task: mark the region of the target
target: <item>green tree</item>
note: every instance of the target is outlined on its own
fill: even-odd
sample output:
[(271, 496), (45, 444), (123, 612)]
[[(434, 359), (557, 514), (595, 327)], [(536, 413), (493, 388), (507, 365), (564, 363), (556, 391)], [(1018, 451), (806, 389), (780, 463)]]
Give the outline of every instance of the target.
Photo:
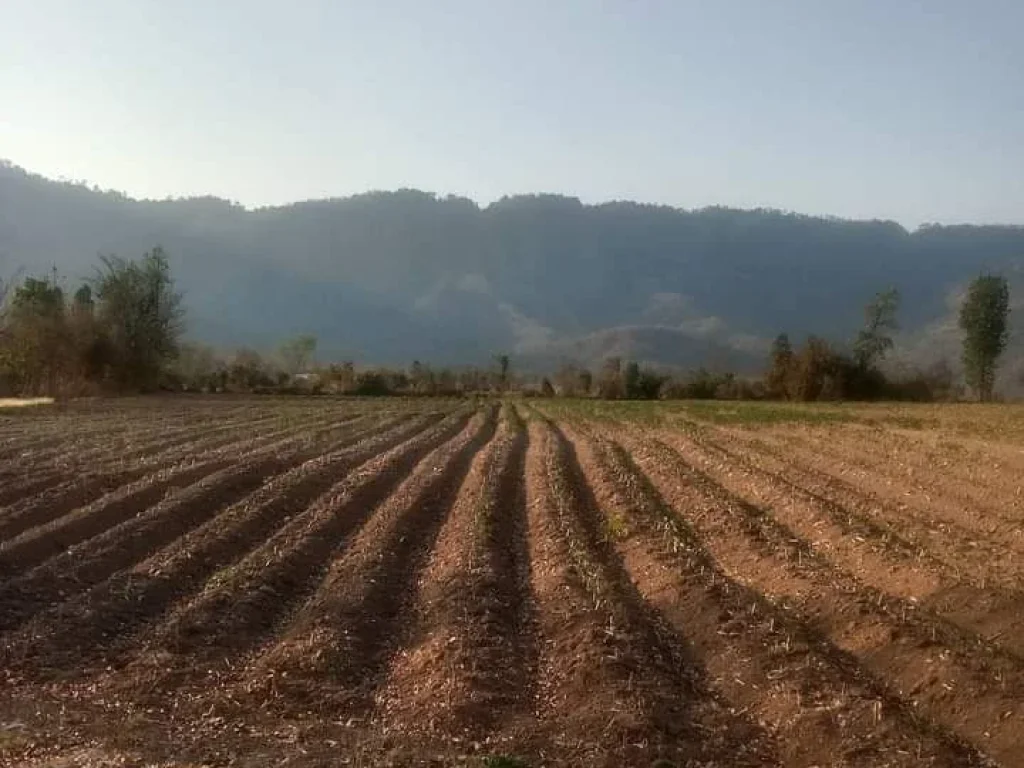
[(718, 386), (718, 379), (713, 373), (702, 367), (686, 375), (684, 389), (685, 397), (695, 399), (713, 399), (716, 394)]
[(620, 357), (615, 356), (604, 359), (598, 383), (598, 395), (603, 399), (620, 399), (624, 393), (622, 370), (622, 362)]
[(17, 280), (17, 277), (5, 280), (0, 277), (0, 323), (5, 318), (8, 305), (8, 298)]
[(96, 315), (96, 305), (91, 286), (84, 284), (75, 292), (68, 319), (69, 332), (74, 348), (74, 355), (83, 387), (88, 381), (97, 382), (102, 380), (110, 360), (109, 345), (97, 322)]
[(280, 346), (279, 353), (286, 372), (291, 375), (306, 372), (312, 361), (317, 345), (317, 338), (309, 334), (303, 334), (295, 337), (285, 342)]
[(582, 368), (578, 371), (577, 380), (577, 385), (579, 396), (586, 397), (590, 395), (593, 385), (593, 375), (587, 368)]
[(345, 361), (341, 363), (331, 363), (322, 374), (329, 390), (338, 393), (346, 393), (351, 391), (355, 387), (356, 375), (353, 361)]
[(773, 341), (770, 354), (770, 366), (765, 378), (765, 386), (770, 397), (785, 399), (790, 398), (789, 383), (792, 377), (795, 357), (792, 345), (787, 333), (781, 333)]
[(181, 388), (187, 391), (206, 391), (215, 390), (220, 384), (222, 378), (221, 372), (226, 370), (224, 364), (218, 358), (212, 347), (199, 343), (182, 343), (180, 347), (178, 356), (174, 363), (173, 372)]
[(795, 357), (793, 391), (795, 398), (804, 401), (812, 401), (835, 396), (835, 378), (836, 356), (828, 342), (818, 337), (810, 336), (799, 354)]
[(865, 308), (865, 326), (858, 334), (853, 344), (854, 358), (857, 364), (863, 371), (876, 365), (893, 346), (892, 333), (898, 330), (898, 324), (896, 318), (900, 302), (900, 295), (897, 289), (891, 288), (877, 294)]
[(273, 379), (269, 367), (258, 352), (250, 348), (243, 347), (236, 351), (227, 369), (227, 383), (234, 391), (251, 391), (258, 387), (269, 386), (273, 384)]
[(428, 393), (430, 388), (429, 383), (428, 368), (422, 364), (419, 360), (414, 360), (410, 368), (409, 377), (413, 391), (419, 394), (424, 394)]
[(966, 380), (969, 386), (976, 391), (980, 400), (991, 401), (998, 361), (1008, 342), (1009, 287), (1005, 278), (993, 275), (981, 275), (972, 282), (962, 305), (958, 322), (964, 334), (962, 356)]
[(109, 343), (114, 380), (122, 387), (149, 391), (157, 386), (162, 371), (177, 355), (183, 316), (180, 293), (175, 292), (167, 257), (162, 248), (156, 247), (138, 260), (127, 260), (114, 256), (102, 257), (102, 267), (93, 282), (99, 305), (97, 320)]
[(590, 395), (593, 382), (593, 376), (590, 371), (573, 363), (567, 362), (562, 365), (554, 376), (554, 384), (558, 394), (564, 397), (586, 397)]
[(501, 354), (494, 357), (498, 368), (497, 377), (497, 388), (499, 392), (504, 392), (508, 389), (510, 372), (510, 357), (506, 354)]
[(360, 371), (356, 376), (354, 394), (362, 396), (386, 396), (392, 394), (393, 390), (389, 383), (387, 373), (381, 370)]
[(8, 306), (8, 296), (10, 292), (11, 282), (0, 278), (0, 396), (14, 394), (14, 378), (10, 360), (12, 337), (7, 326)]
[(639, 386), (641, 375), (639, 363), (630, 360), (626, 365), (623, 371), (623, 388), (626, 399), (639, 399)]
[(68, 332), (67, 317), (64, 294), (55, 279), (28, 278), (20, 285), (15, 287), (5, 319), (5, 340), (3, 362), (11, 387), (22, 394), (56, 394), (69, 370), (73, 351)]
[(658, 399), (662, 386), (666, 382), (667, 377), (648, 367), (643, 367), (638, 370), (633, 386), (633, 397), (637, 399)]

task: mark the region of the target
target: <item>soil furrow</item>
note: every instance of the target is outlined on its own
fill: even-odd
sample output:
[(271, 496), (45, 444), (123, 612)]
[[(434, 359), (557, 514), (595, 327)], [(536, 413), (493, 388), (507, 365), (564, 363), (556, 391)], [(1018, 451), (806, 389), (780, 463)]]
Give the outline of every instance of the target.
[(108, 494), (94, 503), (71, 512), (52, 522), (31, 528), (15, 538), (0, 543), (0, 574), (8, 579), (68, 550), (74, 545), (95, 536), (155, 504), (169, 494), (188, 487), (208, 476), (230, 471), (234, 461), (229, 456), (197, 464), (190, 463), (159, 472), (155, 477), (149, 477)]
[(227, 398), (215, 398), (204, 403), (198, 400), (150, 398), (144, 403), (133, 403), (122, 399), (99, 401), (93, 406), (72, 402), (63, 407), (64, 411), (60, 417), (46, 420), (41, 415), (30, 417), (36, 426), (26, 433), (31, 443), (0, 443), (0, 459), (11, 461), (18, 459), (18, 454), (27, 454), (22, 458), (41, 461), (57, 457), (73, 462), (77, 453), (115, 448), (119, 450), (141, 439), (164, 438), (192, 429), (197, 424), (243, 423), (268, 419), (304, 419), (320, 410), (321, 405), (298, 401), (293, 404), (268, 399), (259, 403), (234, 404)]
[[(528, 462), (528, 473), (537, 472), (531, 517), (531, 545), (537, 541), (534, 587), (538, 597), (538, 612), (549, 652), (542, 663), (543, 708), (558, 725), (559, 735), (551, 737), (574, 752), (575, 759), (589, 760), (605, 754), (608, 764), (637, 764), (659, 758), (688, 762), (726, 760), (733, 765), (762, 765), (776, 762), (770, 739), (748, 719), (725, 708), (722, 702), (701, 686), (701, 676), (688, 647), (637, 592), (603, 530), (595, 499), (585, 483), (573, 448), (557, 429), (536, 419), (531, 421), (530, 441), (537, 455)], [(566, 612), (567, 597), (576, 604)]]
[(314, 446), (293, 439), (250, 455), (245, 462), (228, 462), (216, 471), (204, 474), (201, 480), (166, 496), (156, 504), (140, 501), (138, 495), (131, 497), (136, 504), (125, 518), (75, 547), (10, 580), (0, 588), (0, 630), (11, 629), (53, 600), (82, 590), (137, 562), (218, 513), (221, 509), (256, 489), (270, 478), (329, 450), (357, 443), (364, 433), (337, 437), (325, 444)]
[[(771, 509), (777, 518), (814, 545), (814, 549), (871, 588), (899, 600), (889, 600), (893, 614), (915, 613), (938, 622), (940, 635), (959, 647), (997, 646), (1024, 662), (1024, 640), (1016, 630), (1024, 625), (1021, 609), (1024, 605), (1024, 594), (1017, 588), (997, 588), (962, 580), (929, 557), (896, 558), (889, 547), (882, 546), (861, 525), (853, 529), (835, 522), (847, 519), (843, 508), (826, 498), (788, 480), (783, 472), (773, 472), (705, 441), (680, 443), (678, 435), (670, 435), (666, 439), (724, 485), (756, 503), (761, 508)], [(715, 460), (713, 453), (716, 449), (724, 461)]]
[[(881, 482), (875, 472), (855, 471), (848, 462), (838, 473), (824, 451), (815, 451), (799, 446), (781, 449), (760, 439), (749, 439), (742, 442), (765, 460), (783, 463), (790, 475), (798, 476), (801, 485), (817, 488), (820, 495), (836, 499), (880, 530), (903, 537), (956, 579), (965, 578), (978, 585), (996, 581), (1010, 588), (1024, 580), (1024, 539), (1020, 536), (1021, 522), (1018, 515), (991, 514), (974, 502), (956, 503), (956, 497), (934, 489), (916, 490), (905, 483)], [(1020, 504), (1019, 500), (1011, 499), (1010, 504)], [(999, 508), (1009, 510), (1009, 504)]]
[[(195, 446), (208, 450), (244, 439), (295, 433), (322, 425), (322, 415), (309, 414), (302, 418), (251, 416), (231, 421), (228, 425), (222, 424), (222, 420), (214, 418), (206, 420), (195, 416), (188, 427), (175, 431), (182, 435), (174, 440), (156, 430), (160, 437), (145, 445), (152, 450), (140, 452), (140, 446), (129, 443), (120, 446), (112, 441), (104, 441), (95, 449), (84, 453), (71, 446), (64, 447), (49, 464), (30, 458), (17, 472), (21, 484), (47, 481), (50, 486), (59, 486), (78, 475), (88, 476), (123, 469), (126, 461), (141, 464), (154, 464), (167, 463), (165, 457), (184, 455)], [(335, 418), (338, 423), (360, 417), (358, 413)], [(8, 465), (7, 470), (18, 468)]]
[(1024, 490), (1013, 470), (1024, 463), (1024, 409), (1015, 407), (602, 402), (478, 395), (462, 398), (158, 396), (80, 400), (0, 416), (0, 671), (0, 764), (25, 765), (354, 765), (613, 766), (710, 768), (714, 766), (1024, 768), (1019, 742), (1024, 730), (1024, 538), (1016, 525)]
[(80, 597), (59, 604), (35, 619), (7, 642), (7, 655), (22, 667), (52, 667), (72, 653), (81, 667), (89, 661), (100, 666), (123, 665), (123, 658), (133, 656), (148, 641), (137, 633), (151, 619), (162, 614), (174, 601), (199, 589), (204, 579), (224, 565), (245, 555), (248, 547), (261, 544), (277, 530), (292, 523), (323, 491), (336, 483), (339, 475), (399, 446), (417, 443), (436, 418), (421, 418), (386, 427), (350, 445), (303, 462), (278, 475), (204, 524), (174, 541), (171, 546), (130, 569), (118, 572)]
[[(22, 459), (21, 464), (29, 463), (37, 469), (45, 467), (55, 459), (74, 465), (81, 466), (102, 457), (111, 450), (120, 452), (159, 449), (165, 446), (169, 447), (191, 439), (198, 425), (210, 429), (210, 421), (202, 420), (197, 423), (192, 419), (203, 414), (192, 414), (189, 421), (174, 422), (164, 421), (137, 428), (129, 427), (123, 431), (100, 430), (87, 434), (76, 434), (73, 429), (63, 435), (64, 443), (46, 451), (32, 451)], [(241, 412), (237, 414), (217, 414), (214, 429), (237, 429), (251, 424), (255, 425), (276, 418), (273, 414), (256, 414)]]
[[(177, 464), (184, 462), (198, 464), (221, 455), (235, 456), (239, 450), (251, 451), (308, 430), (315, 422), (298, 426), (293, 426), (263, 434), (236, 434), (207, 443), (202, 433), (194, 434), (191, 442), (179, 449), (165, 452), (152, 460), (138, 463), (138, 457), (133, 455), (128, 459), (119, 459), (117, 470), (108, 472), (93, 470), (70, 481), (38, 492), (21, 503), (0, 511), (0, 540), (12, 538), (31, 528), (49, 523), (105, 494), (113, 493), (123, 486), (150, 478), (159, 478), (168, 463)], [(351, 418), (341, 420), (337, 426), (356, 427), (362, 419)]]
[[(281, 451), (302, 450), (305, 445), (327, 439), (334, 431), (346, 429), (344, 423), (317, 428), (308, 435), (291, 433), (253, 450), (251, 442), (224, 449), (198, 461), (188, 460), (122, 487), (90, 503), (45, 524), (31, 528), (12, 539), (0, 543), (0, 574), (8, 578), (31, 568), (126, 521), (165, 498), (201, 482), (216, 484), (224, 479), (244, 476), (258, 482), (261, 476), (272, 470)], [(237, 467), (237, 457), (241, 453), (256, 462), (253, 466)]]
[(911, 545), (900, 539), (887, 538), (891, 545), (886, 547), (887, 533), (865, 521), (852, 521), (848, 511), (828, 499), (789, 480), (784, 472), (772, 472), (761, 467), (748, 453), (742, 456), (718, 444), (711, 438), (664, 432), (658, 437), (683, 454), (688, 463), (727, 490), (736, 490), (746, 499), (750, 494), (758, 509), (771, 510), (772, 517), (792, 530), (793, 535), (802, 542), (806, 542), (814, 554), (859, 577), (872, 587), (904, 599), (919, 599), (937, 590), (945, 574), (933, 564), (914, 554)]
[(523, 480), (526, 443), (525, 429), (513, 408), (506, 406), (495, 440), (476, 456), (438, 538), (435, 551), (418, 585), (415, 612), (400, 653), (395, 658), (388, 675), (388, 681), (376, 699), (377, 712), (388, 733), (451, 743), (453, 739), (501, 743), (499, 733), (515, 732), (532, 711), (537, 651), (531, 597), (529, 593)]
[(967, 457), (958, 452), (928, 450), (920, 439), (908, 444), (905, 437), (884, 429), (848, 429), (837, 429), (823, 435), (811, 430), (762, 433), (758, 435), (760, 441), (784, 452), (811, 449), (827, 472), (858, 485), (870, 484), (870, 489), (899, 501), (929, 508), (942, 515), (980, 529), (1001, 527), (999, 523), (1019, 526), (1024, 518), (1024, 498), (1011, 478), (992, 458), (981, 453)]
[[(960, 526), (940, 523), (914, 526), (914, 533), (906, 533), (905, 505), (893, 504), (865, 494), (864, 490), (839, 479), (828, 477), (808, 466), (796, 465), (765, 447), (759, 440), (751, 439), (738, 450), (718, 448), (730, 470), (758, 471), (766, 480), (750, 487), (763, 495), (767, 486), (780, 490), (785, 501), (778, 509), (781, 513), (799, 497), (808, 499), (848, 535), (830, 537), (837, 544), (832, 552), (869, 547), (888, 559), (882, 575), (889, 575), (901, 555), (905, 556), (898, 568), (904, 573), (917, 571), (922, 575), (933, 574), (933, 588), (902, 595), (917, 600), (915, 605), (940, 618), (963, 645), (995, 645), (1024, 660), (1024, 597), (1018, 575), (1021, 571), (1017, 548), (979, 541), (977, 535)], [(851, 570), (886, 592), (913, 584), (898, 578), (887, 582), (871, 569), (858, 571), (854, 559)], [(916, 557), (906, 553), (905, 548), (893, 549), (891, 531), (895, 525), (909, 537), (927, 542), (911, 545), (919, 548)], [(806, 457), (800, 461), (813, 464), (813, 459)], [(881, 524), (872, 522), (881, 513)], [(1020, 538), (1020, 531), (1014, 531), (1012, 538)]]
[[(794, 454), (781, 454), (757, 439), (744, 441), (738, 448), (727, 448), (721, 445), (727, 438), (720, 437), (717, 449), (725, 459), (757, 466), (773, 475), (778, 483), (788, 484), (794, 491), (813, 497), (825, 508), (831, 510), (835, 524), (846, 528), (851, 536), (863, 536), (891, 552), (894, 556), (915, 559), (941, 573), (951, 582), (966, 580), (975, 585), (997, 584), (1010, 590), (1016, 590), (1024, 577), (1018, 544), (1001, 545), (980, 539), (977, 531), (951, 521), (937, 521), (933, 516), (912, 510), (907, 504), (895, 504), (851, 483), (813, 467), (816, 458)], [(1018, 537), (1019, 532), (1007, 533), (1007, 542)]]
[[(799, 494), (805, 492), (776, 475), (766, 474), (728, 454), (732, 462), (725, 470), (700, 451), (709, 445), (680, 440), (679, 435), (667, 435), (664, 440), (682, 455), (691, 469), (697, 471), (708, 483), (708, 487), (735, 503), (758, 525), (758, 535), (782, 545), (795, 547), (797, 559), (805, 559), (808, 565), (844, 584), (844, 592), (867, 592), (872, 603), (911, 627), (923, 639), (940, 640), (983, 666), (987, 660), (1014, 666), (1024, 665), (1024, 658), (1011, 647), (1003, 647), (981, 633), (948, 621), (924, 607), (923, 597), (930, 595), (928, 591), (914, 593), (915, 575), (912, 569), (895, 569), (891, 560), (883, 566), (878, 560), (869, 560), (867, 569), (858, 556), (830, 557), (822, 551), (825, 544), (830, 554), (857, 549), (863, 543), (858, 535), (829, 525), (840, 513), (824, 499), (819, 507), (796, 506), (764, 488), (774, 482)], [(872, 572), (871, 567), (884, 567), (892, 579), (902, 578), (901, 585), (888, 584)], [(835, 514), (829, 519), (823, 519), (817, 515), (823, 510)]]
[[(713, 684), (738, 709), (748, 711), (771, 727), (784, 765), (977, 765), (984, 761), (952, 735), (921, 723), (911, 707), (873, 680), (851, 655), (837, 648), (789, 612), (723, 571), (687, 522), (686, 507), (672, 508), (657, 486), (679, 499), (678, 481), (657, 457), (631, 453), (604, 437), (577, 438), (589, 479), (602, 502), (626, 567), (641, 592), (695, 648)], [(638, 456), (651, 475), (644, 474), (631, 456)]]
[[(461, 414), (449, 418), (355, 469), (350, 459), (344, 463), (352, 470), (339, 481), (342, 465), (316, 485), (315, 495), (306, 494), (303, 501), (315, 501), (257, 548), (228, 569), (215, 573), (200, 594), (177, 610), (141, 642), (148, 652), (188, 654), (187, 664), (192, 666), (197, 658), (237, 656), (265, 639), (315, 588), (330, 561), (344, 545), (345, 541), (363, 526), (373, 510), (425, 455), (463, 430), (469, 415)], [(157, 663), (166, 668), (163, 657)]]
[(96, 428), (84, 433), (71, 429), (61, 430), (32, 447), (15, 448), (5, 452), (7, 456), (0, 456), (0, 460), (6, 460), (6, 470), (44, 469), (55, 460), (78, 467), (111, 450), (119, 452), (130, 451), (140, 441), (147, 447), (164, 440), (174, 440), (195, 430), (194, 424), (178, 425), (166, 420), (135, 427), (129, 419), (110, 423), (104, 428)]
[[(61, 452), (55, 466), (31, 461), (17, 472), (12, 468), (6, 473), (12, 478), (0, 493), (0, 504), (9, 506), (0, 508), (0, 521), (9, 526), (8, 519), (20, 514), (19, 506), (32, 504), (38, 509), (44, 499), (48, 504), (53, 496), (60, 496), (70, 491), (81, 494), (79, 487), (86, 482), (109, 490), (138, 477), (146, 471), (186, 457), (195, 451), (210, 451), (257, 436), (265, 438), (297, 431), (301, 428), (316, 425), (312, 418), (301, 426), (270, 417), (255, 420), (247, 419), (213, 427), (198, 425), (185, 430), (184, 436), (174, 439), (162, 438), (145, 448), (134, 446), (119, 448), (107, 445), (84, 457), (72, 451)], [(5, 530), (0, 536), (7, 537), (15, 535)], [(20, 505), (11, 505), (20, 499), (25, 501)]]
[(667, 445), (646, 437), (640, 439), (621, 438), (637, 456), (654, 451), (673, 471), (688, 491), (674, 506), (685, 510), (707, 548), (730, 576), (762, 590), (770, 599), (784, 602), (807, 626), (816, 628), (832, 644), (855, 657), (874, 677), (880, 690), (889, 690), (892, 702), (906, 697), (918, 713), (1003, 760), (1020, 726), (1019, 696), (1024, 687), (1017, 660), (1006, 656), (997, 649), (975, 644), (979, 638), (962, 638), (956, 628), (923, 614), (913, 602), (900, 600), (868, 587), (835, 568), (811, 548), (809, 544), (766, 512), (729, 492)]
[[(457, 436), (422, 459), (393, 495), (383, 502), (330, 569), (316, 593), (303, 605), (277, 642), (256, 658), (247, 672), (243, 690), (250, 695), (268, 696), (285, 704), (297, 701), (363, 718), (396, 646), (404, 610), (463, 477), (476, 453), (490, 440), (495, 430), (495, 413), (491, 407), (479, 414)], [(313, 689), (317, 692), (313, 700), (308, 699)]]

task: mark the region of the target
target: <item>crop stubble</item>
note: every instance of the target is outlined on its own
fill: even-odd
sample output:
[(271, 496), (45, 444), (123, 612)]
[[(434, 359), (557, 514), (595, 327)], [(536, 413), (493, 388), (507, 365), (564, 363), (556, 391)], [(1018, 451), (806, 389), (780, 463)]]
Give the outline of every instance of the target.
[(517, 753), (533, 764), (644, 765), (663, 758), (677, 765), (1024, 765), (1024, 649), (1021, 645), (1020, 546), (1014, 451), (1000, 445), (983, 467), (965, 466), (963, 458), (984, 455), (985, 444), (894, 430), (851, 427), (751, 430), (685, 421), (670, 429), (591, 420), (585, 412), (520, 402), (169, 398), (74, 406), (0, 422), (0, 509), (0, 761), (44, 765), (53, 760), (268, 764), (411, 764)]

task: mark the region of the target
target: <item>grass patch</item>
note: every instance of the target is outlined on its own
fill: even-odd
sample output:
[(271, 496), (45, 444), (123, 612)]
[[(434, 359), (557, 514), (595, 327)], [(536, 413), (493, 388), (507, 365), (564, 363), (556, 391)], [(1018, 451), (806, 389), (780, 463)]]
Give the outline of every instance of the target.
[(50, 397), (39, 397), (37, 398), (0, 398), (0, 408), (15, 408), (44, 405), (50, 405), (54, 403), (54, 398)]
[(687, 423), (753, 428), (792, 425), (822, 426), (848, 424), (916, 430), (941, 429), (983, 437), (1006, 439), (1010, 435), (1024, 434), (1024, 407), (1017, 405), (1001, 405), (981, 406), (969, 404), (848, 403), (831, 402), (811, 403), (768, 401), (681, 400), (661, 401), (606, 401), (591, 399), (551, 399), (534, 401), (533, 406), (552, 419), (592, 421), (628, 424), (651, 428), (669, 428)]
[(530, 768), (529, 764), (524, 760), (515, 756), (498, 755), (494, 756), (488, 756), (483, 759), (483, 768)]
[(604, 536), (606, 540), (612, 542), (625, 540), (631, 535), (631, 531), (628, 520), (622, 513), (616, 510), (610, 510), (603, 518)]
[(796, 423), (809, 424), (827, 424), (856, 422), (862, 420), (852, 407), (832, 404), (741, 401), (693, 401), (680, 404), (682, 414), (699, 420), (718, 424), (752, 426)]
[(27, 748), (32, 745), (32, 740), (23, 727), (13, 727), (6, 725), (0, 726), (0, 757), (6, 756), (10, 756)]
[(680, 421), (698, 421), (717, 424), (751, 426), (793, 423), (822, 424), (863, 421), (853, 406), (838, 404), (698, 400), (688, 401), (611, 401), (589, 400), (553, 400), (544, 402), (542, 409), (554, 418), (580, 419), (629, 423), (649, 427), (668, 427)]
[[(877, 419), (877, 423), (899, 428), (921, 430), (927, 425), (923, 418), (905, 415), (899, 415), (895, 414), (890, 416), (883, 416)], [(870, 418), (866, 420), (872, 421)]]

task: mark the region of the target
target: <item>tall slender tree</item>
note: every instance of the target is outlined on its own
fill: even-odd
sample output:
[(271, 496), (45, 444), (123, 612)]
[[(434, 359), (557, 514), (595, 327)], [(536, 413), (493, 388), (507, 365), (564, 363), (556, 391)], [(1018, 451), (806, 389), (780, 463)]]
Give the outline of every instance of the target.
[(765, 378), (766, 387), (770, 396), (782, 399), (788, 399), (790, 395), (788, 385), (792, 375), (795, 357), (793, 348), (787, 333), (780, 333), (773, 341), (770, 354), (770, 366)]
[(507, 354), (500, 354), (495, 356), (495, 361), (498, 368), (496, 383), (499, 392), (505, 392), (508, 388), (509, 383), (510, 359)]
[(972, 282), (962, 305), (958, 323), (964, 333), (963, 346), (963, 361), (966, 381), (982, 401), (990, 401), (992, 397), (998, 361), (1008, 342), (1009, 287), (1005, 278), (997, 275), (981, 275)]

